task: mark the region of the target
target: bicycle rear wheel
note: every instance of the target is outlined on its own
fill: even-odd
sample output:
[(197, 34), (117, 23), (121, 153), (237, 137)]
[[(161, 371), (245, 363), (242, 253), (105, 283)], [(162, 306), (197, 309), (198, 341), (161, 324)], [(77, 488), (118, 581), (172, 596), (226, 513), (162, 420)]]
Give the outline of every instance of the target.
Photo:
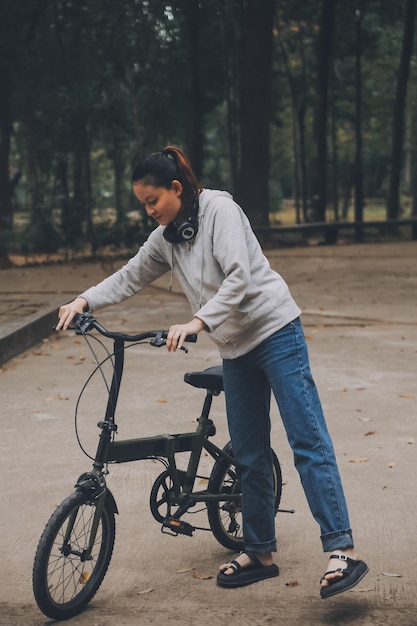
[(52, 515), (41, 536), (35, 557), (33, 571), (33, 590), (36, 601), (41, 611), (47, 616), (56, 620), (65, 620), (79, 613), (93, 597), (100, 586), (107, 571), (112, 555), (115, 537), (115, 510), (110, 499), (106, 498), (99, 518), (97, 531), (91, 551), (88, 555), (88, 548), (92, 527), (96, 512), (97, 504), (88, 492), (76, 491), (64, 500)]
[[(241, 551), (244, 545), (241, 506), (241, 498), (234, 500), (207, 503), (208, 520), (213, 534), (220, 544), (229, 549), (235, 551)], [(235, 465), (224, 458), (219, 458), (214, 465), (208, 484), (208, 491), (213, 494), (240, 494), (240, 486)], [(282, 476), (280, 464), (274, 451), (272, 449), (275, 502), (275, 510), (278, 511), (282, 492)], [(231, 442), (228, 442), (223, 449), (229, 456), (233, 457)]]

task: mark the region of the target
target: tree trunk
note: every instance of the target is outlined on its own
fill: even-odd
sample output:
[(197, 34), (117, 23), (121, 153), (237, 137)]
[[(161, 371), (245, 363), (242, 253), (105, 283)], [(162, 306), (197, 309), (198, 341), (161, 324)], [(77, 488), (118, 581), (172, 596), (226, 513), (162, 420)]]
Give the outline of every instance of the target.
[(336, 123), (336, 118), (335, 95), (334, 90), (332, 90), (331, 107), (331, 138), (332, 172), (332, 191), (333, 213), (334, 221), (339, 222), (339, 174), (338, 149)]
[[(415, 107), (411, 108), (410, 115), (410, 181), (411, 205), (411, 217), (417, 218), (417, 111)], [(417, 224), (412, 225), (412, 236), (415, 241), (417, 238)], [(415, 95), (416, 89), (414, 89), (413, 97)]]
[(392, 134), (391, 162), (389, 188), (387, 203), (387, 219), (398, 219), (400, 212), (400, 182), (403, 157), (404, 117), (404, 113), (411, 56), (413, 48), (414, 28), (416, 8), (416, 4), (417, 0), (407, 0), (406, 3), (404, 25), (402, 50), (398, 74), (393, 119)]
[(9, 159), (11, 128), (9, 103), (8, 94), (0, 91), (0, 269), (10, 268), (12, 264), (8, 256), (7, 238), (5, 236), (5, 231), (11, 231), (13, 226), (12, 193), (9, 172)]
[(95, 256), (97, 249), (97, 245), (94, 228), (93, 217), (93, 199), (92, 190), (91, 169), (90, 156), (91, 148), (90, 139), (86, 130), (85, 131), (85, 143), (83, 155), (84, 169), (84, 199), (85, 215), (88, 241), (90, 243), (93, 256)]
[(44, 220), (43, 207), (43, 203), (41, 187), (39, 180), (38, 164), (38, 157), (36, 147), (36, 139), (34, 138), (30, 128), (26, 126), (25, 136), (26, 140), (25, 153), (27, 186), (28, 206), (31, 226), (38, 226), (42, 224)]
[(13, 221), (12, 197), (9, 171), (9, 163), (10, 141), (12, 128), (10, 116), (10, 105), (9, 94), (3, 82), (3, 89), (0, 89), (0, 229), (12, 229)]
[(116, 215), (116, 221), (119, 223), (123, 223), (125, 219), (124, 203), (123, 200), (124, 166), (123, 151), (115, 144), (113, 152), (114, 178), (114, 200)]
[(269, 195), (270, 145), (271, 93), (272, 58), (273, 44), (272, 34), (273, 28), (274, 0), (263, 0), (261, 10), (259, 0), (239, 0), (240, 12), (239, 63), (239, 116), (240, 138), (240, 167), (237, 191), (237, 199), (241, 203), (253, 226), (269, 226)]
[(70, 198), (68, 180), (68, 169), (67, 160), (60, 156), (57, 163), (56, 176), (60, 209), (60, 222), (63, 241), (66, 252), (66, 261), (68, 258), (68, 250), (71, 244), (71, 208), (69, 198)]
[(298, 111), (298, 124), (300, 148), (300, 171), (301, 185), (302, 205), (303, 221), (308, 222), (308, 197), (307, 164), (306, 148), (305, 129), (305, 117), (306, 111), (304, 107)]
[(198, 179), (202, 176), (203, 162), (204, 135), (203, 130), (203, 94), (201, 80), (200, 57), (200, 8), (199, 3), (194, 0), (185, 0), (185, 39), (188, 45), (188, 66), (190, 69), (190, 87), (188, 97), (187, 117), (188, 133), (187, 141), (188, 149), (188, 154), (194, 170)]
[(298, 145), (297, 120), (297, 114), (293, 105), (292, 112), (292, 131), (294, 163), (293, 164), (293, 196), (295, 211), (295, 223), (297, 224), (301, 223), (300, 198), (300, 161)]
[(327, 164), (327, 143), (328, 89), (334, 18), (336, 0), (323, 0), (321, 12), (317, 54), (317, 92), (314, 119), (314, 142), (312, 204), (313, 220), (321, 222), (326, 220), (326, 186)]
[(75, 244), (80, 244), (82, 239), (83, 229), (85, 225), (85, 232), (91, 241), (92, 226), (91, 221), (91, 186), (89, 161), (90, 157), (90, 150), (85, 121), (82, 112), (78, 111), (74, 116), (73, 121), (73, 134), (74, 140), (73, 163), (73, 201), (71, 221), (72, 230), (71, 234)]
[(356, 106), (355, 104), (356, 114), (356, 147), (355, 170), (355, 220), (356, 224), (355, 231), (355, 240), (358, 244), (363, 241), (363, 182), (362, 159), (362, 84), (361, 67), (362, 41), (362, 17), (361, 13), (358, 9), (355, 14), (356, 26), (356, 43), (355, 76)]
[(235, 5), (230, 6), (226, 3), (219, 2), (219, 27), (221, 35), (222, 49), (223, 55), (225, 59), (224, 75), (224, 87), (225, 99), (227, 107), (227, 125), (230, 173), (233, 193), (238, 187), (238, 179), (240, 167), (239, 156), (238, 91), (238, 79), (237, 44), (238, 38), (237, 33), (239, 29), (239, 21)]
[[(295, 167), (294, 180), (297, 202), (298, 204), (301, 195), (302, 203), (303, 222), (307, 222), (308, 206), (307, 175), (305, 137), (306, 93), (305, 66), (303, 50), (301, 45), (301, 56), (303, 84), (303, 93), (299, 93), (296, 87), (296, 82), (290, 68), (290, 64), (287, 51), (279, 35), (278, 40), (280, 46), (288, 80), (290, 89), (293, 106), (294, 142)], [(296, 214), (296, 223), (300, 223), (301, 219), (299, 207), (297, 203)], [(277, 33), (279, 29), (277, 25)]]

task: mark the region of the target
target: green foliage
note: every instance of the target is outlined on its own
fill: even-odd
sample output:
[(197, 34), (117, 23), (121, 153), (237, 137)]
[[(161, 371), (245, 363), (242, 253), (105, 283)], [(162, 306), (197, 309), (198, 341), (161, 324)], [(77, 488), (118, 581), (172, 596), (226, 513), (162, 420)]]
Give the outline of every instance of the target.
[(54, 226), (49, 222), (42, 222), (35, 225), (29, 226), (26, 230), (22, 232), (19, 238), (20, 249), (21, 253), (27, 256), (36, 253), (52, 254), (57, 252), (62, 245), (62, 240), (61, 236)]
[(143, 241), (145, 237), (139, 222), (125, 221), (121, 223), (115, 223), (111, 220), (102, 222), (95, 227), (95, 237), (97, 248), (102, 249), (109, 248), (114, 251), (122, 251), (127, 250), (132, 251), (136, 250)]
[[(133, 247), (144, 235), (139, 226), (124, 218), (136, 205), (130, 189), (131, 161), (168, 143), (177, 143), (198, 160), (196, 145), (201, 145), (202, 184), (230, 189), (234, 194), (242, 158), (239, 130), (239, 46), (247, 35), (243, 30), (239, 3), (232, 0), (203, 2), (151, 0), (106, 0), (42, 2), (3, 0), (0, 19), (0, 124), (0, 136), (12, 129), (9, 164), (23, 172), (18, 186), (20, 209), (27, 211), (30, 228), (21, 235), (25, 251), (53, 252), (60, 247), (83, 248), (93, 236), (98, 247)], [(307, 195), (311, 193), (317, 73), (317, 42), (321, 4), (312, 0), (282, 0), (276, 3), (273, 58), (269, 193), (271, 210), (275, 212), (286, 198), (295, 198), (300, 181), (300, 119), (304, 126), (304, 152)], [(366, 197), (385, 198), (389, 173), (392, 115), (403, 28), (404, 3), (369, 0), (358, 4), (364, 7), (362, 25), (362, 118), (364, 189)], [(355, 23), (352, 3), (336, 3), (329, 99), (327, 196), (332, 197), (336, 185), (340, 204), (350, 191), (352, 166), (355, 158)], [(116, 215), (116, 224), (103, 218), (100, 212), (111, 206)], [(405, 168), (401, 188), (405, 191), (410, 187)], [(413, 67), (410, 87), (416, 88), (416, 74)], [(406, 136), (405, 151), (413, 143)], [(252, 182), (257, 185), (256, 170)], [(5, 116), (10, 111), (10, 124)]]

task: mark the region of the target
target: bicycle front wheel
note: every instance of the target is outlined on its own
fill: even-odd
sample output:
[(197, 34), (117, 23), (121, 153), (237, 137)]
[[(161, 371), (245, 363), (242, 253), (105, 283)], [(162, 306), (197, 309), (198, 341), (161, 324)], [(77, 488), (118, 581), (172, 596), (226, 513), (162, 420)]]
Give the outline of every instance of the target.
[[(219, 543), (228, 549), (235, 551), (242, 551), (244, 544), (241, 505), (241, 498), (207, 503), (207, 508), (209, 523), (213, 534)], [(208, 490), (210, 494), (240, 495), (240, 485), (237, 475), (235, 465), (224, 458), (219, 458), (214, 465), (209, 481)], [(281, 469), (276, 453), (272, 449), (273, 472), (275, 503), (275, 511), (278, 510), (282, 492), (282, 476)], [(231, 442), (228, 442), (223, 449), (229, 456), (233, 457)]]
[[(93, 597), (100, 586), (107, 571), (112, 555), (115, 537), (115, 512), (110, 499), (106, 498), (98, 520), (95, 520), (97, 505), (89, 493), (76, 491), (64, 500), (52, 515), (41, 536), (35, 557), (33, 571), (33, 588), (35, 599), (41, 611), (47, 616), (56, 620), (65, 620), (79, 613)], [(94, 521), (98, 522), (97, 530), (91, 550), (88, 550)]]

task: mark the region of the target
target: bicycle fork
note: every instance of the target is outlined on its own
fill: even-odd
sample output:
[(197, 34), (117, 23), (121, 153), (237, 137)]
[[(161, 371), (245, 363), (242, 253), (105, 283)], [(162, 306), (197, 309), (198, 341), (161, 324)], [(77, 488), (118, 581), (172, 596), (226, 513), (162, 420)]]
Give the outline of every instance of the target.
[(113, 433), (117, 431), (117, 426), (114, 421), (114, 417), (123, 369), (124, 361), (123, 341), (118, 337), (114, 342), (114, 350), (116, 359), (104, 421), (97, 423), (101, 431), (99, 438), (99, 443), (93, 465), (93, 471), (82, 474), (78, 479), (75, 488), (79, 491), (90, 495), (90, 505), (95, 507), (95, 512), (93, 517), (89, 534), (88, 544), (82, 552), (72, 549), (70, 540), (79, 510), (77, 506), (69, 518), (61, 552), (66, 556), (72, 554), (80, 557), (81, 563), (90, 560), (96, 537), (105, 504), (107, 501), (113, 513), (118, 513), (116, 502), (111, 492), (107, 487), (103, 469), (108, 453), (108, 449)]
[(94, 516), (92, 517), (91, 524), (88, 534), (88, 543), (82, 551), (73, 549), (71, 539), (72, 535), (79, 511), (79, 507), (76, 507), (69, 517), (68, 522), (61, 549), (61, 553), (65, 556), (73, 555), (79, 557), (81, 562), (90, 561), (104, 507), (106, 503), (114, 513), (118, 513), (117, 506), (112, 493), (107, 487), (105, 481), (104, 476), (92, 472), (81, 474), (75, 486), (78, 491), (89, 494), (89, 498), (85, 502), (95, 507)]

